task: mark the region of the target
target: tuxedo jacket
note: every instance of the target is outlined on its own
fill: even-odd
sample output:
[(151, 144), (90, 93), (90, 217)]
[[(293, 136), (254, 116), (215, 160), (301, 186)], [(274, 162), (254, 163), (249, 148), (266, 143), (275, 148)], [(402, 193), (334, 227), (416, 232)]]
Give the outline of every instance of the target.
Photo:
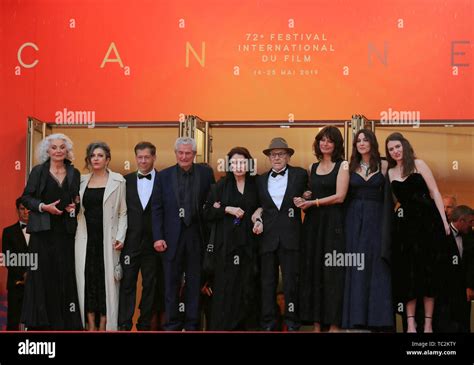
[(260, 253), (262, 254), (274, 251), (281, 245), (284, 249), (298, 250), (300, 246), (300, 239), (302, 222), (301, 215), (301, 210), (294, 205), (293, 200), (294, 197), (302, 197), (304, 192), (308, 187), (308, 176), (306, 171), (302, 168), (288, 165), (288, 182), (285, 194), (280, 209), (278, 209), (268, 191), (268, 181), (271, 171), (261, 175), (257, 179), (258, 194), (260, 205), (263, 209), (262, 215), (264, 230), (261, 242)]
[[(162, 256), (164, 260), (171, 261), (175, 258), (181, 230), (180, 204), (178, 182), (178, 171), (179, 167), (177, 164), (159, 172), (157, 176), (158, 182), (152, 195), (152, 217), (153, 241), (162, 240), (166, 241), (167, 247)], [(192, 200), (193, 209), (196, 213), (200, 231), (200, 239), (203, 245), (207, 232), (202, 215), (203, 207), (211, 186), (215, 181), (212, 169), (204, 165), (194, 164), (194, 170)]]
[[(29, 219), (26, 232), (31, 233), (51, 230), (50, 220), (50, 214), (46, 212), (40, 212), (39, 207), (46, 185), (49, 173), (50, 165), (49, 159), (42, 164), (35, 166), (30, 173), (24, 192), (21, 199), (22, 204), (29, 210)], [(80, 179), (80, 172), (72, 166), (70, 161), (65, 160), (66, 173), (69, 193), (71, 197), (71, 203), (79, 195)], [(76, 233), (77, 221), (76, 217), (79, 212), (79, 204), (76, 204), (76, 214), (73, 216), (64, 211), (66, 228), (67, 232), (72, 234)]]
[(472, 261), (472, 250), (468, 237), (463, 234), (463, 255), (461, 256), (452, 230), (451, 235), (447, 236), (440, 251), (440, 255), (438, 271), (439, 292), (435, 301), (434, 320), (435, 329), (440, 332), (469, 332), (470, 320), (470, 302), (467, 301), (466, 294), (466, 287), (472, 288), (472, 284), (470, 276)]
[(463, 259), (462, 257), (463, 264), (464, 274), (466, 286), (468, 288), (474, 289), (474, 231), (471, 230), (469, 233), (463, 236)]
[(122, 255), (128, 255), (135, 256), (140, 254), (144, 250), (153, 251), (153, 239), (152, 224), (151, 209), (153, 193), (157, 190), (155, 187), (158, 182), (158, 173), (155, 169), (155, 178), (153, 184), (154, 186), (152, 194), (144, 210), (142, 206), (138, 192), (137, 181), (137, 172), (130, 173), (123, 177), (126, 179), (126, 192), (127, 214), (128, 223), (126, 237)]
[[(4, 228), (2, 238), (2, 252), (6, 255), (8, 250), (11, 253), (28, 253), (28, 247), (23, 233), (20, 227), (20, 223), (18, 222), (8, 227)], [(23, 274), (27, 271), (27, 267), (11, 266), (12, 267), (7, 267), (8, 271), (7, 286), (7, 290), (13, 289), (16, 287), (15, 282), (23, 280)]]

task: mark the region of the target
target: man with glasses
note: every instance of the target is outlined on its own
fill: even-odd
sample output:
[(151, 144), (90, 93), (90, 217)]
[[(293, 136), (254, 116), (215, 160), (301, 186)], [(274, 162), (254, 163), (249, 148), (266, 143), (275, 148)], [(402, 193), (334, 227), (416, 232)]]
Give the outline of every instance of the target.
[[(277, 322), (276, 293), (278, 282), (279, 267), (281, 268), (284, 294), (286, 299), (285, 310), (285, 323), (289, 331), (299, 331), (300, 324), (298, 316), (297, 288), (300, 236), (302, 222), (300, 209), (295, 206), (294, 199), (302, 196), (307, 187), (308, 177), (306, 172), (303, 168), (289, 166), (288, 163), (294, 152), (283, 138), (277, 137), (272, 140), (268, 149), (262, 152), (269, 157), (272, 168), (268, 173), (259, 176), (257, 183), (259, 199), (261, 207), (253, 214), (254, 232), (262, 235), (260, 250), (261, 258), (262, 315), (262, 329), (268, 331), (275, 331)], [(264, 227), (262, 232), (261, 227), (262, 222)]]

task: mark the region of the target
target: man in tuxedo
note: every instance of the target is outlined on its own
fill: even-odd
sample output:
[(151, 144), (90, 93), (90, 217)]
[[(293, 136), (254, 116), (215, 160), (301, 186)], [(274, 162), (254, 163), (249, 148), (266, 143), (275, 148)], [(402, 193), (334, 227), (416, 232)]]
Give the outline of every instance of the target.
[(459, 205), (452, 211), (450, 224), (451, 234), (447, 238), (444, 249), (441, 253), (441, 264), (442, 280), (440, 287), (440, 292), (435, 302), (434, 321), (434, 328), (435, 332), (470, 332), (470, 322), (471, 302), (474, 298), (474, 276), (473, 278), (474, 264), (472, 234), (472, 228), (474, 225), (474, 212), (470, 207), (463, 205)]
[[(20, 321), (24, 292), (24, 285), (27, 269), (26, 267), (16, 266), (8, 266), (7, 291), (8, 310), (7, 317), (7, 330), (11, 330), (16, 331), (20, 330)], [(25, 208), (21, 202), (21, 198), (16, 199), (16, 206), (18, 217), (18, 222), (4, 229), (2, 237), (2, 252), (6, 255), (14, 253), (17, 254), (23, 254), (28, 252), (29, 235), (26, 231), (26, 226), (28, 222), (29, 212), (27, 208)]]
[(294, 205), (294, 198), (302, 196), (307, 187), (308, 177), (306, 172), (303, 168), (289, 166), (288, 163), (294, 152), (283, 138), (277, 137), (271, 141), (269, 148), (262, 152), (269, 157), (272, 168), (268, 173), (259, 176), (257, 182), (260, 207), (251, 218), (255, 222), (254, 233), (260, 234), (259, 225), (263, 220), (263, 233), (260, 250), (261, 258), (262, 317), (262, 329), (272, 331), (276, 329), (277, 317), (275, 302), (280, 266), (281, 268), (285, 301), (285, 323), (289, 331), (295, 331), (299, 329), (297, 284), (299, 261), (300, 233), (302, 224), (301, 211)]
[(163, 280), (162, 274), (161, 259), (153, 247), (153, 239), (151, 213), (152, 192), (157, 181), (157, 172), (154, 168), (156, 157), (156, 148), (151, 142), (140, 142), (134, 148), (136, 163), (139, 170), (125, 176), (126, 182), (126, 195), (128, 227), (124, 247), (121, 253), (121, 260), (123, 271), (123, 276), (120, 287), (119, 306), (119, 317), (118, 322), (120, 330), (130, 331), (133, 325), (132, 321), (135, 309), (138, 272), (141, 271), (142, 277), (142, 292), (140, 308), (140, 316), (137, 322), (137, 330), (142, 331), (150, 330), (157, 280)]
[[(211, 185), (215, 183), (213, 172), (210, 168), (193, 163), (197, 149), (195, 140), (187, 137), (179, 137), (175, 143), (175, 152), (177, 164), (163, 170), (158, 175), (158, 183), (153, 194), (152, 213), (153, 236), (155, 250), (162, 253), (165, 283), (165, 320), (164, 329), (171, 331), (187, 330), (191, 331), (199, 329), (199, 306), (201, 275), (201, 258), (203, 253), (206, 234), (205, 226), (202, 216), (203, 207)], [(184, 275), (184, 303), (180, 302), (180, 290)]]

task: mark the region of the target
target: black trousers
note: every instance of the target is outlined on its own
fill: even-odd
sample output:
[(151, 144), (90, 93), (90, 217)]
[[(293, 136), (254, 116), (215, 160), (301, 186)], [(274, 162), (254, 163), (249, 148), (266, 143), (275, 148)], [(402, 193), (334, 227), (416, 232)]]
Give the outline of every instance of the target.
[[(140, 315), (137, 324), (137, 330), (142, 331), (150, 330), (153, 313), (153, 307), (155, 300), (155, 295), (157, 276), (157, 262), (160, 258), (157, 252), (148, 249), (143, 251), (140, 255), (135, 256), (124, 254), (121, 259), (123, 270), (123, 275), (120, 286), (119, 305), (119, 315), (118, 322), (119, 328), (131, 331), (133, 325), (132, 321), (135, 310), (137, 281), (139, 271), (141, 271), (142, 277), (142, 293), (140, 305)], [(126, 262), (129, 258), (129, 263)]]
[[(179, 240), (175, 258), (171, 261), (163, 260), (163, 264), (165, 284), (165, 322), (164, 329), (168, 331), (179, 331), (183, 329), (190, 331), (194, 331), (199, 329), (200, 316), (199, 309), (201, 277), (201, 267), (202, 245), (200, 237), (198, 224), (194, 223), (187, 227), (182, 223), (181, 234)], [(185, 274), (184, 287), (182, 287), (183, 281), (183, 273)]]
[(24, 291), (24, 286), (16, 286), (18, 287), (8, 289), (7, 298), (8, 303), (7, 320), (7, 331), (18, 331), (19, 329), (22, 307), (23, 303)]
[(297, 329), (300, 325), (298, 314), (298, 285), (299, 263), (299, 251), (293, 250), (286, 250), (280, 246), (275, 251), (262, 254), (261, 259), (261, 279), (262, 301), (262, 327), (265, 329), (275, 330), (277, 323), (277, 314), (276, 291), (278, 283), (279, 266), (281, 267), (283, 284), (283, 289), (285, 297), (285, 322), (289, 328)]

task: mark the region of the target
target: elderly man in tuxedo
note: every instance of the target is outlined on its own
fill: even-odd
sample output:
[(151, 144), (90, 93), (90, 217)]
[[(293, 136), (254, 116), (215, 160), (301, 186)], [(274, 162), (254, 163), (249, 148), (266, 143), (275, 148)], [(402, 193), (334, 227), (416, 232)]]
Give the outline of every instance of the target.
[(123, 276), (120, 287), (119, 316), (118, 324), (120, 330), (130, 331), (133, 325), (132, 321), (135, 309), (137, 280), (139, 271), (142, 275), (142, 291), (140, 309), (140, 316), (137, 323), (137, 331), (147, 331), (151, 329), (151, 321), (153, 314), (153, 308), (156, 292), (157, 280), (163, 280), (162, 275), (161, 259), (153, 246), (152, 220), (151, 216), (152, 194), (154, 186), (157, 182), (157, 172), (154, 167), (156, 159), (156, 148), (152, 143), (143, 141), (137, 144), (134, 149), (136, 162), (138, 170), (125, 176), (126, 184), (127, 219), (128, 219), (127, 232), (124, 247), (121, 253), (121, 261), (123, 269)]
[[(24, 286), (27, 268), (20, 266), (8, 266), (7, 291), (8, 289), (7, 299), (8, 303), (7, 322), (7, 330), (16, 331), (20, 330), (20, 320), (24, 294)], [(29, 235), (26, 231), (29, 215), (29, 211), (21, 202), (21, 198), (16, 199), (16, 208), (18, 216), (18, 221), (14, 224), (8, 227), (4, 228), (2, 238), (2, 251), (5, 255), (12, 254), (22, 254), (27, 253), (28, 249)]]
[(299, 260), (300, 236), (302, 222), (300, 209), (295, 206), (294, 199), (302, 196), (307, 188), (308, 179), (307, 172), (302, 168), (288, 165), (290, 158), (295, 152), (283, 138), (277, 137), (272, 140), (268, 148), (263, 151), (269, 158), (272, 167), (270, 171), (259, 176), (257, 182), (260, 207), (253, 215), (254, 231), (258, 235), (262, 229), (260, 224), (263, 223), (263, 230), (260, 249), (261, 259), (262, 318), (262, 329), (268, 331), (276, 330), (277, 319), (276, 306), (276, 292), (278, 281), (279, 266), (281, 268), (285, 301), (285, 323), (289, 331), (295, 331), (299, 329), (297, 284)]
[(470, 332), (470, 322), (471, 302), (474, 298), (474, 243), (472, 239), (473, 234), (472, 229), (474, 225), (474, 211), (469, 207), (465, 205), (460, 205), (453, 209), (451, 216), (451, 221), (450, 226), (452, 234), (446, 237), (446, 241), (441, 255), (440, 278), (440, 291), (436, 301), (434, 312), (434, 332)]
[[(201, 275), (201, 261), (206, 233), (202, 212), (204, 204), (211, 186), (215, 182), (212, 170), (205, 166), (193, 163), (197, 149), (195, 140), (187, 137), (179, 137), (175, 143), (175, 152), (177, 164), (162, 170), (158, 175), (158, 183), (155, 187), (152, 198), (152, 219), (154, 246), (155, 250), (162, 253), (165, 284), (165, 320), (164, 329), (170, 331), (194, 331), (199, 329), (199, 306)], [(184, 279), (184, 302), (181, 302), (180, 290)]]

